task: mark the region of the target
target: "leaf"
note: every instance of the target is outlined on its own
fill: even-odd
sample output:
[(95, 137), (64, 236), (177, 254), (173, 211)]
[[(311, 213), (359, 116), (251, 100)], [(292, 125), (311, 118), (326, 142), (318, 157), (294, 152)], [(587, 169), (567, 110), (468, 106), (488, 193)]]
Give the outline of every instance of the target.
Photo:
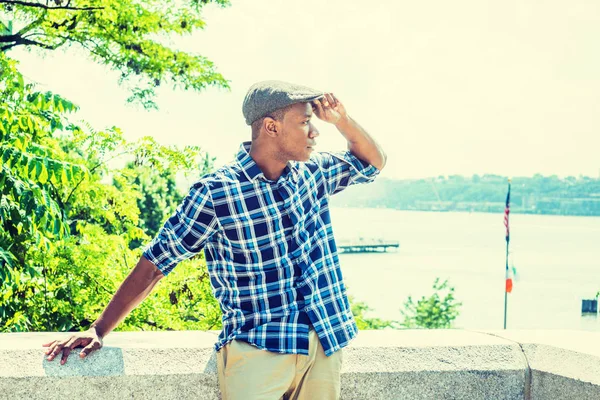
[(62, 101), (56, 95), (55, 97), (55, 106), (59, 111), (61, 113), (65, 113), (65, 109)]
[(36, 205), (32, 194), (31, 191), (26, 191), (23, 195), (21, 199), (21, 205), (22, 209), (24, 209), (26, 213), (26, 215), (31, 215)]
[(48, 221), (46, 213), (44, 213), (41, 217), (37, 223), (38, 227), (44, 230), (44, 231), (48, 230), (47, 224), (48, 226)]
[(2, 157), (2, 162), (3, 164), (7, 164), (8, 161), (11, 157), (13, 150), (10, 148), (6, 148), (3, 150)]
[(54, 226), (53, 233), (55, 237), (59, 237), (61, 232), (61, 227), (62, 223), (60, 219), (58, 218), (57, 217), (54, 221)]
[(69, 179), (67, 175), (67, 168), (62, 165), (61, 163), (61, 173), (60, 171), (61, 177), (61, 181), (63, 185), (67, 186), (69, 182)]
[(35, 168), (35, 174), (34, 179), (39, 180), (43, 169), (43, 165), (39, 160), (33, 159), (31, 160), (34, 162)]
[(23, 151), (24, 151), (23, 144), (20, 138), (16, 136), (13, 142), (13, 146), (17, 148), (18, 150)]
[(46, 216), (46, 212), (47, 208), (42, 205), (38, 205), (36, 208), (35, 213), (35, 219), (38, 223), (40, 226), (38, 227), (44, 228), (42, 227), (40, 221)]
[(21, 129), (21, 130), (26, 131), (28, 127), (27, 122), (27, 118), (25, 117), (22, 117), (18, 118), (18, 124)]
[(39, 182), (42, 184), (46, 184), (48, 180), (48, 171), (46, 166), (42, 162), (38, 162), (38, 165), (41, 165), (41, 172), (38, 177)]
[(21, 155), (22, 153), (15, 151), (13, 151), (10, 158), (9, 157), (8, 164), (7, 162), (9, 168), (12, 169), (21, 159)]

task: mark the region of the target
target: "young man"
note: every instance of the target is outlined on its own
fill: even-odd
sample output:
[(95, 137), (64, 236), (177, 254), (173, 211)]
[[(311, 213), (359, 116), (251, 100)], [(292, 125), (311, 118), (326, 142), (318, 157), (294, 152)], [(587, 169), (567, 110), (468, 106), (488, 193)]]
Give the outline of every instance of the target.
[[(246, 123), (252, 127), (252, 141), (243, 143), (234, 161), (195, 183), (186, 198), (145, 251), (143, 256), (118, 290), (102, 314), (88, 331), (75, 334), (66, 340), (47, 343), (48, 360), (52, 360), (62, 351), (61, 365), (65, 363), (71, 350), (76, 347), (85, 347), (79, 356), (84, 357), (102, 346), (102, 339), (136, 306), (150, 293), (155, 284), (179, 263), (204, 249), (214, 294), (223, 310), (223, 329), (216, 344), (220, 386), (224, 399), (288, 398), (319, 399), (339, 398), (342, 349), (358, 333), (347, 298), (333, 236), (328, 206), (330, 196), (353, 184), (371, 182), (385, 165), (386, 156), (381, 148), (362, 127), (349, 116), (341, 102), (331, 93), (324, 94), (309, 88), (278, 81), (267, 81), (253, 85), (244, 99), (243, 112)], [(348, 151), (341, 153), (314, 153), (318, 134), (312, 120), (313, 115), (326, 122), (334, 124), (347, 141)]]

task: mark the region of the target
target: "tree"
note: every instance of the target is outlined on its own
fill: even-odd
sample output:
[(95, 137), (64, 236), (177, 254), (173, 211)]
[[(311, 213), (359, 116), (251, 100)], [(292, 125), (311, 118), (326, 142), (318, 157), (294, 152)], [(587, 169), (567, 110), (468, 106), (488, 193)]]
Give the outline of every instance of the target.
[(449, 286), (447, 279), (441, 283), (439, 278), (436, 278), (433, 285), (434, 293), (429, 297), (424, 296), (415, 303), (410, 295), (408, 298), (401, 313), (405, 317), (401, 325), (407, 328), (423, 328), (430, 329), (449, 328), (454, 320), (459, 314), (459, 309), (462, 303), (455, 301), (454, 294), (454, 287)]
[[(86, 328), (98, 314), (141, 254), (140, 244), (150, 239), (141, 227), (137, 202), (142, 196), (137, 186), (128, 184), (132, 172), (128, 169), (110, 168), (109, 161), (117, 157), (129, 157), (140, 169), (151, 168), (161, 173), (167, 171), (198, 172), (198, 165), (204, 166), (208, 157), (199, 148), (192, 146), (181, 148), (161, 146), (148, 136), (133, 143), (126, 141), (118, 127), (99, 132), (85, 126), (78, 126), (68, 121), (68, 112), (77, 109), (75, 105), (55, 94), (37, 92), (32, 84), (26, 84), (16, 68), (16, 63), (0, 53), (0, 173), (0, 331), (57, 330), (74, 330)], [(184, 272), (176, 274), (124, 322), (120, 329), (205, 329), (220, 325), (220, 311), (211, 293), (204, 261), (198, 256), (178, 269)], [(112, 177), (112, 183), (107, 183), (106, 177)]]
[(0, 54), (0, 154), (2, 158), (0, 169), (0, 224), (0, 279), (5, 282), (10, 281), (11, 271), (18, 264), (34, 275), (35, 271), (33, 265), (26, 265), (25, 254), (29, 246), (34, 245), (50, 248), (53, 240), (59, 240), (69, 232), (65, 222), (64, 207), (59, 194), (75, 182), (85, 180), (88, 172), (84, 165), (71, 162), (64, 155), (52, 135), (61, 129), (70, 129), (64, 116), (76, 108), (73, 104), (57, 95), (35, 91), (33, 85), (24, 83), (23, 77), (16, 69), (16, 63)]
[(200, 14), (203, 7), (211, 2), (223, 7), (229, 4), (229, 0), (170, 0), (164, 1), (150, 0), (142, 2), (131, 0), (55, 0), (51, 3), (34, 0), (0, 0), (0, 14), (12, 15), (14, 19), (9, 25), (18, 27), (15, 32), (1, 33), (2, 21), (0, 21), (0, 52), (5, 52), (18, 46), (50, 50), (75, 46), (80, 48), (95, 61), (119, 72), (121, 83), (128, 82), (132, 93), (129, 101), (139, 101), (146, 108), (156, 107), (153, 99), (155, 95), (154, 89), (165, 82), (186, 90), (201, 90), (210, 85), (228, 88), (228, 82), (216, 71), (212, 62), (203, 56), (178, 50), (165, 44), (166, 39), (174, 35), (186, 35), (206, 26)]
[[(0, 0), (0, 18), (9, 14), (13, 20), (0, 22), (0, 211), (0, 331), (53, 330), (74, 330), (88, 327), (141, 254), (140, 244), (150, 239), (140, 218), (139, 202), (146, 197), (140, 189), (143, 179), (137, 173), (151, 168), (160, 176), (210, 169), (210, 158), (197, 147), (178, 148), (161, 146), (148, 136), (134, 143), (127, 142), (118, 128), (96, 131), (84, 123), (77, 125), (68, 120), (68, 114), (78, 107), (55, 93), (36, 91), (34, 85), (26, 83), (17, 68), (18, 64), (7, 56), (7, 52), (18, 46), (45, 51), (77, 46), (97, 62), (121, 73), (119, 82), (130, 85), (131, 101), (139, 101), (147, 108), (154, 107), (154, 89), (165, 82), (186, 90), (201, 90), (210, 85), (227, 88), (227, 82), (206, 58), (179, 50), (165, 44), (172, 35), (186, 35), (204, 26), (200, 11), (209, 2), (226, 7), (228, 0), (151, 1), (115, 0), (55, 0), (51, 3), (32, 0)], [(182, 264), (167, 283), (160, 285), (152, 296), (126, 319), (119, 329), (207, 329), (220, 326), (220, 310), (210, 292), (210, 285), (202, 255)], [(119, 157), (131, 158), (139, 171), (107, 167), (110, 160)], [(154, 197), (157, 206), (163, 200)]]
[(367, 317), (366, 314), (371, 310), (365, 302), (356, 301), (351, 295), (349, 298), (353, 315), (359, 329), (381, 329), (390, 328), (394, 329), (405, 328), (421, 328), (432, 329), (449, 328), (459, 313), (459, 309), (462, 304), (455, 301), (454, 296), (454, 288), (450, 287), (447, 280), (441, 283), (439, 278), (436, 278), (433, 285), (434, 293), (429, 297), (424, 296), (415, 303), (410, 295), (404, 304), (404, 308), (400, 310), (405, 319), (401, 322), (394, 320), (384, 320), (379, 318)]

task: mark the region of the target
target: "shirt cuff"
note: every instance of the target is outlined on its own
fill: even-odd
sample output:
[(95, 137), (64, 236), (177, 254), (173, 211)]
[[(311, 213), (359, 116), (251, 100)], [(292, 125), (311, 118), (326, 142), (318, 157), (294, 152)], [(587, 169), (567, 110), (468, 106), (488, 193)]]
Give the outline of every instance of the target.
[(156, 239), (160, 237), (158, 236), (154, 239), (153, 239), (143, 252), (143, 256), (152, 263), (166, 276), (177, 264), (175, 257), (169, 256), (169, 253), (165, 249), (161, 248), (161, 241)]
[(349, 151), (346, 151), (342, 153), (330, 153), (335, 157), (351, 165), (351, 174), (353, 178), (359, 178), (359, 182), (370, 182), (374, 181), (375, 177), (380, 173), (379, 169), (370, 164), (366, 162), (361, 160)]

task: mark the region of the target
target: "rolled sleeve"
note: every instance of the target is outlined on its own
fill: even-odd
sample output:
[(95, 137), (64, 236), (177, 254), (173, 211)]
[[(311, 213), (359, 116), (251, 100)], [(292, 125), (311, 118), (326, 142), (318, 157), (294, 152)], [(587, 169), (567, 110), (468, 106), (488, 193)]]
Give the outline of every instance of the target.
[(145, 258), (152, 262), (166, 276), (179, 262), (192, 257), (200, 252), (210, 238), (216, 231), (218, 223), (209, 191), (205, 185), (197, 184), (190, 191), (188, 195), (178, 207), (174, 214), (167, 220), (157, 235), (146, 248), (143, 254)]
[(328, 194), (332, 195), (337, 193), (354, 184), (360, 184), (373, 182), (379, 173), (377, 168), (361, 160), (355, 156), (349, 151), (343, 152), (324, 152), (319, 154), (317, 161), (319, 164), (325, 180)]

